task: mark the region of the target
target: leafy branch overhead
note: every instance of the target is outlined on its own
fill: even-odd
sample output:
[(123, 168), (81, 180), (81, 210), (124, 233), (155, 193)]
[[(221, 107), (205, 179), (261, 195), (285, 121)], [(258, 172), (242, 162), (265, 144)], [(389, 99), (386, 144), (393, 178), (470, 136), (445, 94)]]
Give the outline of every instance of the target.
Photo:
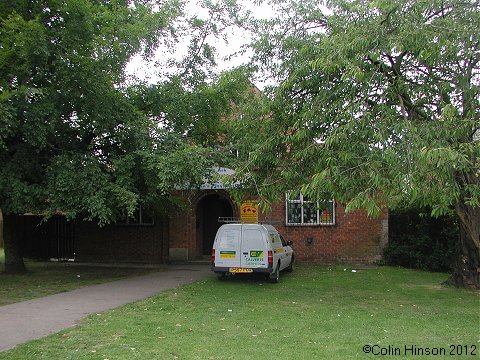
[[(210, 25), (198, 24), (184, 13), (185, 4), (179, 1), (131, 1), (51, 0), (47, 1), (17, 1), (0, 4), (0, 125), (0, 157), (2, 164), (0, 171), (0, 206), (6, 214), (24, 212), (51, 213), (60, 210), (72, 217), (80, 215), (104, 223), (112, 221), (123, 211), (133, 212), (138, 203), (165, 197), (168, 190), (183, 182), (197, 184), (207, 173), (213, 161), (211, 150), (222, 129), (221, 118), (228, 116), (230, 101), (235, 95), (235, 85), (224, 77), (209, 86), (203, 76), (192, 83), (177, 75), (157, 86), (127, 86), (125, 74), (126, 63), (137, 53), (150, 58), (161, 45), (175, 46), (174, 37), (192, 28), (200, 28), (204, 35), (218, 35), (222, 29), (213, 27), (229, 26), (226, 19), (234, 16), (235, 9), (224, 5), (209, 4)], [(205, 54), (191, 59), (189, 67), (197, 67), (203, 73)], [(229, 12), (225, 20), (219, 12)]]
[[(347, 206), (347, 210), (364, 208), (370, 216), (377, 214), (382, 206), (398, 208), (408, 205), (431, 206), (435, 216), (454, 210), (461, 221), (468, 238), (460, 245), (468, 249), (467, 262), (477, 285), (479, 275), (473, 275), (480, 263), (480, 161), (479, 120), (480, 48), (478, 25), (480, 18), (480, 7), (477, 1), (444, 0), (440, 1), (351, 1), (333, 0), (320, 3), (314, 1), (298, 2), (272, 1), (280, 9), (278, 18), (258, 25), (263, 31), (252, 46), (256, 52), (253, 60), (259, 70), (268, 70), (277, 83), (271, 90), (272, 101), (264, 120), (250, 122), (261, 129), (254, 136), (260, 139), (249, 155), (249, 177), (267, 198), (277, 190), (300, 187), (309, 196), (323, 198), (333, 197)], [(279, 171), (268, 171), (268, 166)]]
[[(132, 214), (139, 205), (163, 209), (171, 203), (171, 190), (187, 184), (198, 187), (220, 159), (212, 149), (218, 141), (223, 125), (222, 120), (229, 115), (230, 101), (234, 101), (237, 85), (227, 79), (241, 79), (239, 74), (225, 75), (212, 84), (206, 82), (215, 53), (208, 51), (207, 42), (200, 44), (197, 40), (210, 35), (218, 37), (225, 28), (238, 22), (237, 9), (233, 3), (206, 3), (211, 20), (203, 21), (184, 12), (186, 3), (180, 0), (124, 0), (102, 1), (93, 0), (41, 1), (18, 0), (0, 3), (0, 175), (0, 207), (5, 216), (6, 271), (20, 271), (24, 269), (21, 253), (9, 220), (11, 216), (28, 212), (50, 216), (60, 211), (70, 218), (85, 218), (104, 224), (114, 221), (126, 213)], [(175, 52), (180, 38), (190, 29), (201, 38), (194, 36), (191, 49), (196, 52), (183, 67), (193, 71), (195, 76), (180, 71), (157, 86), (132, 85), (125, 71), (127, 63), (137, 54), (148, 60), (166, 47)]]

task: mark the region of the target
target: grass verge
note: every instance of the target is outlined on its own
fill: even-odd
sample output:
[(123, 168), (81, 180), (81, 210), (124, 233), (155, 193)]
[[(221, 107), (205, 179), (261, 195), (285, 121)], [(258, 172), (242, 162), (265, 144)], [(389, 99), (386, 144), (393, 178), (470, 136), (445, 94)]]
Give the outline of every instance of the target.
[[(157, 296), (87, 318), (77, 327), (18, 347), (0, 354), (0, 359), (162, 359), (329, 359), (378, 358), (363, 352), (364, 345), (376, 346), (376, 351), (400, 349), (399, 355), (389, 354), (388, 359), (479, 358), (479, 293), (439, 285), (448, 275), (387, 267), (355, 271), (303, 265), (296, 268), (294, 272), (282, 276), (279, 284), (268, 284), (257, 278), (237, 278), (222, 282), (212, 278), (163, 293)], [(406, 352), (411, 348), (413, 352), (428, 349), (445, 349), (445, 356), (420, 355)], [(453, 357), (449, 355), (452, 345), (461, 347), (462, 354)]]
[(3, 249), (0, 249), (0, 306), (22, 301), (72, 290), (82, 287), (121, 279), (127, 277), (145, 274), (152, 270), (147, 269), (114, 267), (86, 266), (68, 263), (26, 261), (27, 273), (20, 275), (7, 275), (3, 273), (4, 255)]

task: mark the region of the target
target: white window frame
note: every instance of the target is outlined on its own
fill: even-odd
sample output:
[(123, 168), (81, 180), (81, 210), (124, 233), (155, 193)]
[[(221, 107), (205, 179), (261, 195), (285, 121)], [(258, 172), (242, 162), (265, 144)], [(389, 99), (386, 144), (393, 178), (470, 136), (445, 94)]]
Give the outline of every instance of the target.
[[(319, 202), (317, 201), (316, 217), (317, 221), (313, 223), (306, 223), (304, 220), (304, 203), (312, 203), (312, 201), (304, 200), (304, 197), (302, 193), (299, 193), (299, 199), (292, 200), (288, 198), (292, 191), (285, 193), (285, 222), (286, 226), (334, 226), (336, 223), (336, 216), (335, 201), (333, 200), (328, 201), (332, 204), (332, 222), (325, 223), (321, 221), (321, 215), (322, 211), (319, 206)], [(301, 222), (299, 223), (289, 222), (289, 204), (301, 204)]]

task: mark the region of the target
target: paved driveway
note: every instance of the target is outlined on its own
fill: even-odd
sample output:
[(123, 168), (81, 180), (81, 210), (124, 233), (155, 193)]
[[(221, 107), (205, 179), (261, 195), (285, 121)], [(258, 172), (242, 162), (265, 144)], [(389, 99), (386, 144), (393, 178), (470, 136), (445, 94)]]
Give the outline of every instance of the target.
[(212, 275), (208, 265), (178, 265), (167, 267), (161, 271), (145, 275), (121, 280), (109, 283), (91, 286), (72, 291), (0, 307), (0, 351), (6, 350), (25, 342), (43, 337), (75, 325), (82, 318), (89, 314), (102, 312), (137, 300), (143, 299), (168, 289), (174, 288), (183, 284), (202, 279)]

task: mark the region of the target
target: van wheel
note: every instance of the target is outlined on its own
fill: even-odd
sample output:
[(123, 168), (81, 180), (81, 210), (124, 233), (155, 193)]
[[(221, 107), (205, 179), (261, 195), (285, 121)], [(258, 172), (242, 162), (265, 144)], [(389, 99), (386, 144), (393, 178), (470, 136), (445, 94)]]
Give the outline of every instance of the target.
[(280, 264), (281, 263), (277, 264), (276, 270), (269, 276), (269, 281), (272, 283), (278, 283), (280, 274)]
[(288, 272), (292, 272), (293, 270), (294, 257), (292, 256), (291, 262), (289, 266), (285, 269)]

